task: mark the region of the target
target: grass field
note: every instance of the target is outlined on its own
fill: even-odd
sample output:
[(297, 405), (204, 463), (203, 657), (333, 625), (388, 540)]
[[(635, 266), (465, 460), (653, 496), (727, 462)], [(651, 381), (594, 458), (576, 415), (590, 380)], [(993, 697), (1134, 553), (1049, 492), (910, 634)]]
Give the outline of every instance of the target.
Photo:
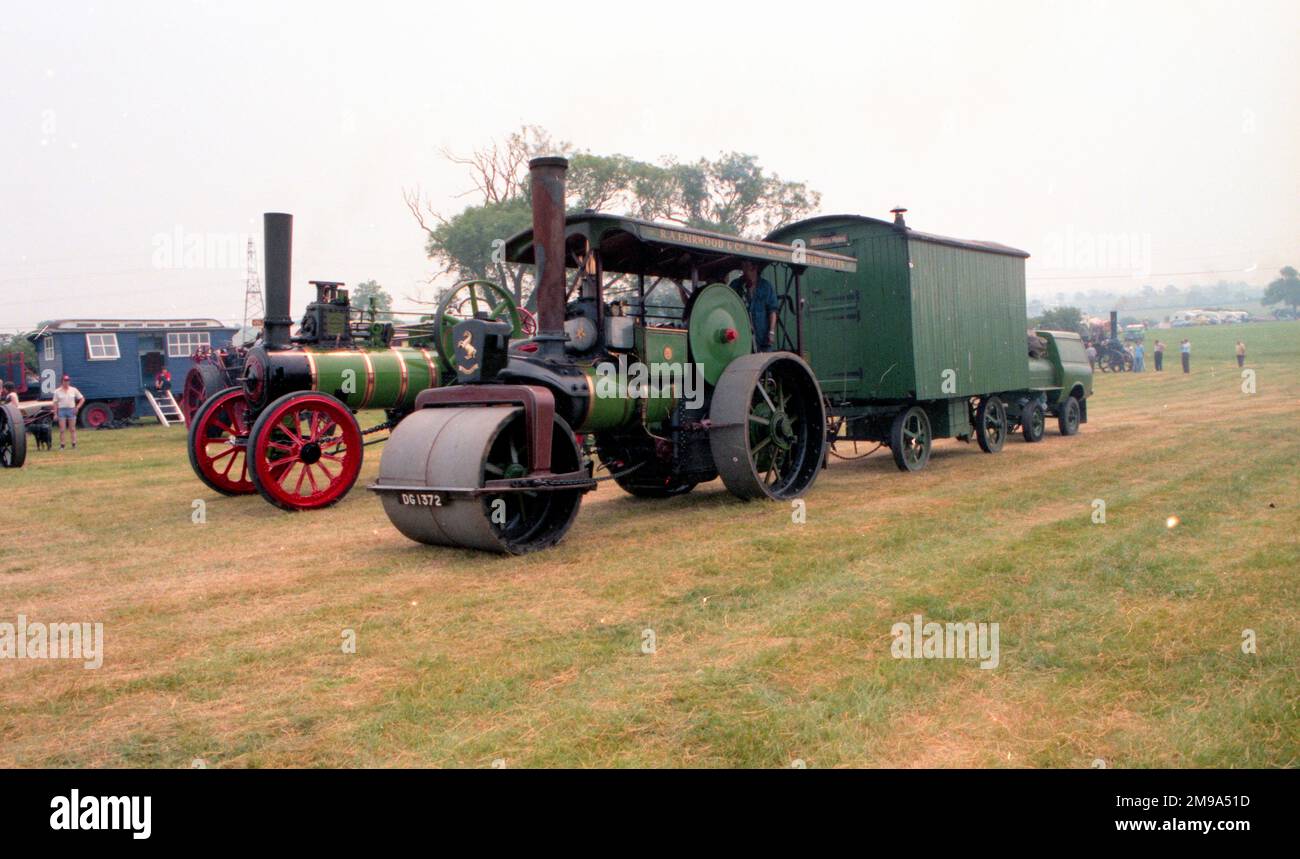
[[(35, 453), (21, 472), (0, 472), (0, 621), (102, 621), (106, 653), (97, 671), (72, 661), (0, 659), (0, 765), (189, 767), (374, 766), (792, 766), (1094, 766), (1297, 766), (1300, 758), (1300, 323), (1171, 331), (1168, 372), (1100, 376), (1079, 436), (1026, 445), (1016, 437), (995, 457), (953, 440), (940, 441), (925, 472), (901, 475), (885, 451), (856, 462), (834, 462), (807, 497), (807, 522), (795, 525), (788, 505), (737, 503), (718, 482), (671, 501), (637, 501), (608, 484), (589, 497), (564, 544), (519, 560), (417, 546), (391, 528), (376, 498), (360, 488), (330, 511), (284, 514), (256, 497), (225, 498), (208, 491), (189, 471), (182, 432), (153, 427), (83, 434), (78, 451)], [(891, 658), (891, 627), (916, 615), (935, 621), (999, 623), (1000, 665), (984, 671), (973, 661)], [(1244, 337), (1258, 393), (1244, 394), (1230, 346)], [(1179, 337), (1193, 340), (1193, 374), (1176, 372)], [(371, 448), (360, 485), (374, 478), (381, 449)], [(193, 501), (206, 501), (207, 524), (191, 524)], [(1254, 630), (1258, 652), (1243, 653), (1243, 630)], [(1106, 523), (1093, 524), (1094, 499), (1106, 502)], [(342, 652), (344, 630), (356, 632), (356, 653)]]

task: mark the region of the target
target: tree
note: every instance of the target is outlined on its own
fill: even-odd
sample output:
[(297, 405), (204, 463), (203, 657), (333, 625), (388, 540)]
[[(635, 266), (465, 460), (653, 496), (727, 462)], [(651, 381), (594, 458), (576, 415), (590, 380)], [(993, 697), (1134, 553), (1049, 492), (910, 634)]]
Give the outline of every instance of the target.
[(377, 318), (383, 320), (389, 318), (392, 308), (392, 298), (376, 280), (370, 280), (358, 284), (352, 288), (350, 295), (352, 307), (366, 311), (370, 310), (373, 302), (373, 308), (377, 314)]
[(1261, 302), (1264, 306), (1281, 303), (1290, 305), (1292, 309), (1292, 315), (1297, 316), (1297, 307), (1300, 303), (1300, 279), (1295, 268), (1289, 265), (1282, 268), (1279, 273), (1283, 276), (1269, 283)]
[(1065, 306), (1048, 310), (1031, 322), (1035, 328), (1076, 332), (1083, 333), (1082, 314), (1079, 308), (1070, 306)]
[(443, 151), (444, 157), (467, 168), (477, 201), (449, 219), (436, 212), (418, 189), (404, 193), (406, 204), (426, 234), (425, 253), (441, 266), (432, 279), (449, 274), (459, 279), (488, 278), (510, 286), (518, 301), (524, 299), (527, 274), (520, 266), (509, 267), (502, 255), (504, 240), (531, 225), (527, 160), (539, 154), (562, 154), (569, 159), (566, 208), (571, 212), (591, 209), (737, 235), (759, 237), (782, 225), (812, 213), (820, 203), (820, 195), (802, 183), (786, 181), (765, 171), (752, 154), (731, 153), (683, 164), (668, 157), (654, 164), (619, 154), (600, 156), (555, 139), (536, 125), (525, 127), (464, 157)]
[(28, 338), (28, 333), (19, 333), (14, 335), (0, 334), (0, 355), (17, 352), (23, 354), (25, 364), (30, 371), (35, 372), (39, 369), (38, 355), (34, 344)]

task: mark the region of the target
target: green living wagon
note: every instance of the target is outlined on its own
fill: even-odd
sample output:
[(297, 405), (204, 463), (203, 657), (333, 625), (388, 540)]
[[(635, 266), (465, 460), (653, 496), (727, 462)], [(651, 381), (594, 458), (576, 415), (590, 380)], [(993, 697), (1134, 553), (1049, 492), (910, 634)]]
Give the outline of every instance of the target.
[(1077, 333), (1048, 331), (1026, 332), (1025, 263), (1028, 253), (1005, 245), (944, 237), (909, 229), (899, 209), (893, 222), (854, 215), (822, 216), (798, 222), (773, 232), (767, 240), (856, 258), (856, 272), (808, 270), (803, 277), (801, 316), (804, 350), (829, 405), (834, 439), (888, 443), (901, 470), (920, 470), (928, 460), (931, 441), (936, 437), (975, 438), (988, 453), (1000, 450), (1009, 432), (1019, 427), (1029, 442), (1041, 440), (1047, 414), (1057, 417), (1062, 434), (1072, 435), (1087, 418), (1086, 399), (1092, 389), (1092, 374)]

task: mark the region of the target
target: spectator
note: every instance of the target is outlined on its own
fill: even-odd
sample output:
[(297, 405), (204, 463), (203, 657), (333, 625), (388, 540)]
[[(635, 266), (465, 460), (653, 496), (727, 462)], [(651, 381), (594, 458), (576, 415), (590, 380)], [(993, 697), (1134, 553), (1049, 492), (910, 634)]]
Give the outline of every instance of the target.
[(0, 404), (10, 404), (15, 406), (19, 406), (19, 399), (13, 383), (6, 381), (3, 385), (3, 396), (0, 396)]
[(1134, 372), (1144, 372), (1145, 368), (1144, 360), (1145, 356), (1144, 346), (1142, 342), (1137, 342), (1134, 347)]
[(1185, 338), (1181, 341), (1180, 348), (1183, 373), (1186, 374), (1190, 372), (1190, 356), (1191, 348), (1189, 339)]
[(1239, 368), (1244, 367), (1244, 365), (1246, 354), (1246, 348), (1243, 341), (1237, 340), (1235, 348), (1236, 358)]
[(1163, 356), (1165, 348), (1165, 344), (1161, 340), (1156, 340), (1153, 350), (1154, 360), (1154, 368), (1155, 372), (1162, 372), (1163, 366)]
[(70, 385), (70, 377), (65, 374), (62, 378), (61, 385), (54, 390), (52, 396), (59, 427), (60, 449), (65, 449), (65, 431), (70, 430), (73, 449), (77, 447), (77, 437), (76, 420), (78, 411), (84, 403), (84, 398), (79, 390)]
[(1087, 346), (1086, 353), (1091, 369), (1095, 370), (1095, 366), (1098, 353), (1095, 344), (1090, 341)]
[(155, 388), (159, 393), (170, 391), (172, 386), (172, 378), (168, 369), (165, 367), (155, 376)]

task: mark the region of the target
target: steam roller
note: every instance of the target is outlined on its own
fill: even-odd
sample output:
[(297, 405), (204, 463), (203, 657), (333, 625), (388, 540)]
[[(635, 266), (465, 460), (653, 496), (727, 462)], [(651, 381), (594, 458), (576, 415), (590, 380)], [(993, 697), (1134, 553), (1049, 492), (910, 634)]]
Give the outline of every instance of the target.
[(774, 278), (782, 301), (795, 307), (802, 273), (810, 267), (839, 268), (856, 264), (850, 257), (588, 211), (566, 216), (564, 208), (565, 159), (547, 157), (530, 161), (533, 227), (506, 241), (506, 261), (534, 267), (537, 333), (512, 340), (510, 324), (483, 313), (458, 321), (447, 339), (450, 380), (420, 392), (385, 444), (377, 480), (371, 485), (393, 525), (409, 539), (431, 545), (520, 554), (558, 544), (574, 523), (583, 495), (610, 480), (636, 499), (679, 497), (718, 477), (737, 498), (786, 500), (802, 496), (813, 484), (826, 457), (826, 416), (819, 384), (802, 356), (798, 314), (782, 313), (772, 351), (760, 351), (744, 298), (727, 277), (741, 269)]

